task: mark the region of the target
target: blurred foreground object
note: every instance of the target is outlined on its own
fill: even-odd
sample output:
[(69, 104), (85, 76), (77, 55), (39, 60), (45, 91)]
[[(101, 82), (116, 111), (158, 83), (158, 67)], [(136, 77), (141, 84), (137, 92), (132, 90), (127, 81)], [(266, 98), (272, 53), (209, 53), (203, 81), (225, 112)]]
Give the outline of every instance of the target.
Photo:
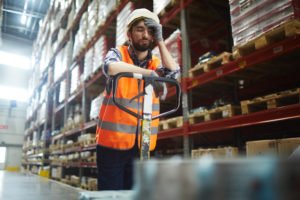
[(147, 162), (136, 162), (135, 187), (135, 200), (157, 200), (161, 199), (166, 200), (180, 200), (184, 199), (193, 200), (199, 199), (214, 200), (224, 199), (237, 200), (258, 200), (268, 199), (277, 200), (293, 200), (300, 199), (300, 160), (278, 160), (271, 158), (233, 159), (231, 160), (213, 160), (210, 156), (202, 159), (194, 161), (175, 160), (159, 161), (152, 160)]
[(210, 200), (300, 200), (300, 165), (299, 153), (300, 149), (297, 149), (288, 160), (279, 160), (272, 157), (249, 158), (245, 159), (215, 160), (210, 156), (204, 157), (198, 160), (184, 160), (180, 159), (160, 160), (138, 161), (135, 164), (135, 183), (133, 191), (116, 191), (84, 192), (81, 193), (80, 200), (122, 200), (197, 200), (201, 199)]

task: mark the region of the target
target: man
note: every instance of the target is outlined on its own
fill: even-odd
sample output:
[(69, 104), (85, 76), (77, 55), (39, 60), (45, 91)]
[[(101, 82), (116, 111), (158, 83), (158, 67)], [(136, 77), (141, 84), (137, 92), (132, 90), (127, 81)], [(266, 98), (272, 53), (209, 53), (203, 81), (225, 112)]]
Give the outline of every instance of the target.
[[(104, 100), (99, 113), (99, 120), (97, 128), (97, 156), (98, 178), (98, 190), (124, 190), (131, 189), (133, 180), (133, 161), (138, 155), (138, 140), (141, 129), (139, 120), (116, 107), (112, 102), (111, 86), (109, 81), (111, 76), (121, 72), (128, 72), (139, 73), (144, 75), (157, 76), (158, 71), (165, 76), (171, 78), (177, 78), (179, 71), (179, 66), (175, 62), (168, 51), (163, 40), (162, 29), (157, 15), (146, 9), (137, 9), (130, 14), (127, 23), (127, 29), (128, 45), (124, 45), (117, 48), (110, 49), (106, 56), (103, 68), (103, 72), (108, 79), (108, 84)], [(142, 105), (142, 100), (138, 98), (131, 102), (130, 99), (138, 94), (141, 89), (140, 81), (130, 78), (121, 78), (118, 84), (117, 93), (117, 100), (126, 104), (127, 107), (137, 112), (141, 113)], [(154, 120), (152, 124), (150, 150), (155, 149), (158, 129), (158, 120)], [(161, 65), (158, 58), (151, 55), (151, 50), (154, 45), (158, 45), (162, 60)], [(155, 106), (159, 103), (158, 98), (153, 97), (154, 107), (153, 112), (158, 113), (159, 105)]]

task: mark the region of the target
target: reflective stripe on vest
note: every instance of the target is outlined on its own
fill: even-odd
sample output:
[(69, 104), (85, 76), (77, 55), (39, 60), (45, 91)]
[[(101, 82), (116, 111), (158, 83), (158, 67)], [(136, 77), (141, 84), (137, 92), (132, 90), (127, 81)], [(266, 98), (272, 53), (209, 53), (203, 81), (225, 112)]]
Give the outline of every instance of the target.
[[(122, 132), (130, 134), (136, 134), (137, 126), (133, 126), (122, 124), (116, 124), (111, 122), (107, 122), (99, 120), (98, 121), (98, 127), (102, 127), (101, 128), (106, 130), (118, 132)], [(151, 127), (151, 134), (156, 134), (158, 133), (158, 129), (157, 127), (153, 127), (152, 129)]]
[[(133, 116), (120, 109), (113, 103), (112, 98), (112, 94), (106, 94), (101, 107), (99, 114), (99, 123), (97, 127), (97, 143), (102, 146), (110, 148), (121, 149), (123, 150), (132, 148), (134, 145), (136, 140), (137, 130), (142, 128), (137, 126), (139, 120)], [(130, 78), (121, 78), (118, 83), (118, 87), (116, 90), (116, 100), (122, 105), (134, 112), (141, 114), (143, 106), (143, 97), (138, 98), (131, 101), (131, 99), (137, 95), (139, 91), (139, 85), (142, 90), (143, 82), (136, 79)], [(154, 150), (156, 143), (158, 130), (159, 120), (157, 119), (152, 121), (151, 127), (150, 144), (150, 150)], [(134, 64), (129, 54), (127, 46), (120, 46), (119, 49), (123, 61), (130, 64)], [(152, 59), (148, 63), (147, 69), (155, 70), (159, 64), (159, 59), (153, 56)], [(153, 108), (152, 115), (159, 115), (159, 99), (153, 95)]]
[[(130, 101), (129, 99), (121, 98), (115, 98), (118, 103), (126, 107), (134, 109), (138, 109), (142, 107), (141, 103), (140, 102), (140, 106), (138, 102), (134, 101)], [(105, 105), (114, 105), (112, 98), (105, 97), (102, 104)], [(160, 107), (160, 105), (156, 103), (153, 103), (152, 107), (152, 111), (159, 111)]]

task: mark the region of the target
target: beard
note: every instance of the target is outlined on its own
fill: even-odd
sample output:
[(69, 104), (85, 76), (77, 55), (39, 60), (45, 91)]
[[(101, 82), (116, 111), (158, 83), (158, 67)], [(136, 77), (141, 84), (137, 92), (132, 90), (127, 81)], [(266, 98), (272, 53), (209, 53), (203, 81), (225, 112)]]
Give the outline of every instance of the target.
[(132, 45), (135, 50), (143, 52), (144, 51), (150, 50), (152, 45), (150, 41), (143, 43), (142, 44), (138, 42), (132, 41)]

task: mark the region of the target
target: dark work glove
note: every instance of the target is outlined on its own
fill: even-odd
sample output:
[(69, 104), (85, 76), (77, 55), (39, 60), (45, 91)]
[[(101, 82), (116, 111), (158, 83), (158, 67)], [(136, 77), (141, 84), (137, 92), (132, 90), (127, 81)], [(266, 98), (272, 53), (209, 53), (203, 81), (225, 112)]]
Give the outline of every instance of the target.
[(164, 40), (163, 39), (162, 32), (162, 26), (152, 19), (148, 18), (147, 17), (144, 21), (145, 24), (148, 28), (153, 30), (154, 37), (157, 42), (160, 41)]
[[(165, 100), (167, 95), (167, 87), (165, 83), (166, 82), (154, 81), (153, 88), (154, 92), (156, 96), (157, 98), (158, 96), (161, 100)], [(157, 73), (154, 71), (152, 71), (151, 74), (151, 76), (155, 77), (159, 77)]]

